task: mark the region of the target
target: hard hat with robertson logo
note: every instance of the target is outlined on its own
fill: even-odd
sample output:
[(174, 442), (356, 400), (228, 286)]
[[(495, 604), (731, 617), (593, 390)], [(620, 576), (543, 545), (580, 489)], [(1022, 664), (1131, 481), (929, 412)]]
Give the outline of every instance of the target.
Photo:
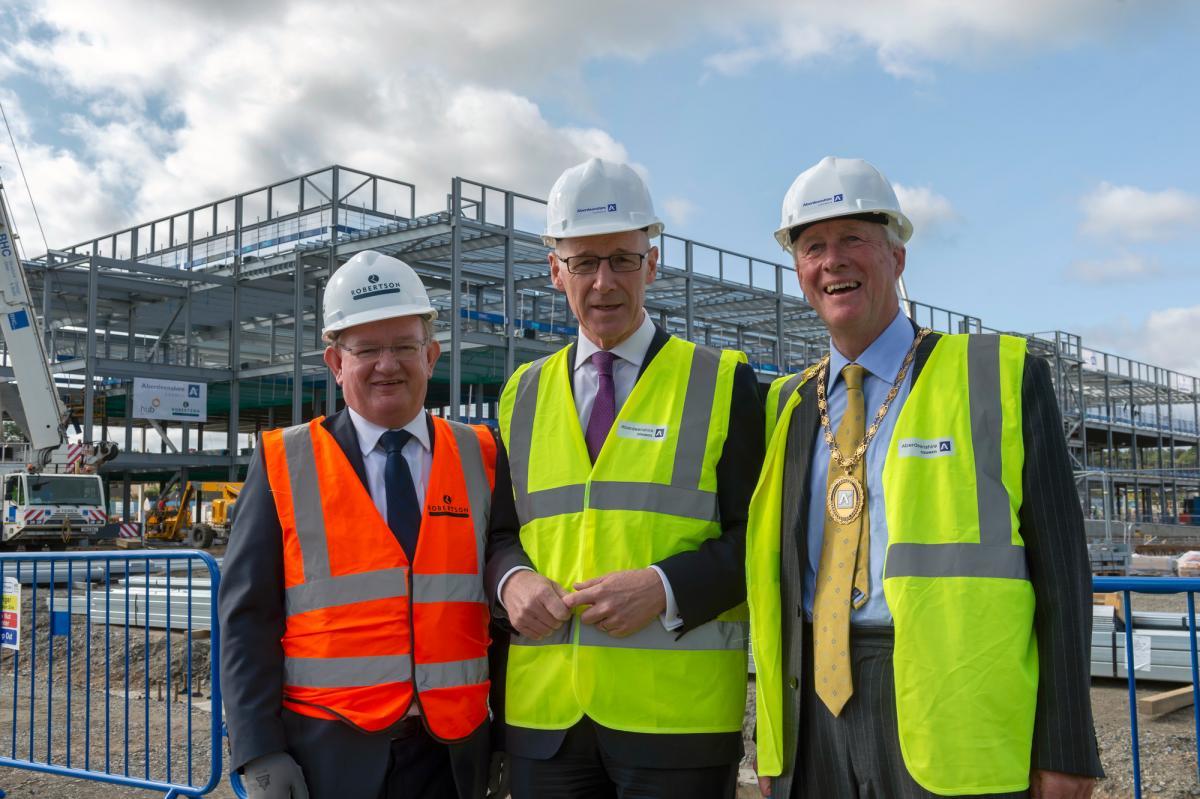
[(827, 156), (797, 177), (789, 189), (783, 201), (781, 223), (774, 235), (781, 246), (790, 253), (795, 238), (804, 227), (820, 221), (840, 217), (862, 218), (888, 225), (906, 243), (914, 232), (911, 222), (901, 210), (895, 191), (882, 173), (865, 160)]
[(542, 237), (546, 246), (554, 246), (557, 239), (580, 237), (646, 229), (652, 239), (663, 231), (663, 224), (654, 211), (649, 191), (640, 176), (626, 164), (594, 158), (567, 170), (557, 180), (550, 192), (547, 208), (547, 227)]
[(335, 272), (326, 286), (324, 294), (324, 324), (323, 335), (327, 336), (353, 326), (386, 319), (416, 315), (436, 320), (437, 313), (430, 303), (426, 290), (419, 277), (409, 265), (399, 259), (374, 251), (364, 251), (355, 255)]

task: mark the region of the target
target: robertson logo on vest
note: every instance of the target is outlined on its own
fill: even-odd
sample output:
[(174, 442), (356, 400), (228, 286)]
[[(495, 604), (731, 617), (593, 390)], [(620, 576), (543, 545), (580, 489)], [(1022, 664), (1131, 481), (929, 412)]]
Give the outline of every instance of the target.
[(437, 504), (431, 503), (426, 506), (426, 515), (431, 516), (446, 516), (462, 518), (469, 517), (469, 507), (465, 505), (456, 505), (451, 495), (445, 493), (442, 498), (442, 504)]

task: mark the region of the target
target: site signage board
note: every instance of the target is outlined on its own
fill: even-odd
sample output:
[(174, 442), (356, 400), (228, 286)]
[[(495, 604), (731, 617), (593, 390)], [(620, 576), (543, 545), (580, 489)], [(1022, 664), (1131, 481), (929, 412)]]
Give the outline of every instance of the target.
[(20, 648), (21, 587), (16, 578), (6, 576), (3, 581), (2, 602), (2, 610), (0, 610), (0, 647), (16, 650)]
[(133, 380), (133, 417), (138, 418), (202, 423), (207, 421), (207, 384), (200, 382), (176, 381), (139, 377)]

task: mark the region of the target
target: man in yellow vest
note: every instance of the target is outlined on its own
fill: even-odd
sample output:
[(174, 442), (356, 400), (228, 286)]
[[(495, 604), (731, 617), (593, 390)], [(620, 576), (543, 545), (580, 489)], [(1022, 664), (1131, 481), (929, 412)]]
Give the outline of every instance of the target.
[(233, 770), (241, 770), (250, 799), (482, 799), (487, 789), (491, 745), (489, 708), (488, 613), (481, 576), (493, 480), (511, 495), (505, 474), (494, 475), (497, 445), (490, 431), (432, 417), (424, 408), (427, 386), (440, 350), (432, 332), (435, 312), (418, 275), (405, 262), (378, 252), (364, 250), (335, 271), (323, 295), (325, 360), (345, 395), (346, 408), (327, 417), (264, 433), (249, 469), (223, 566), (218, 605), (222, 630), (221, 675)]
[(897, 290), (912, 229), (885, 177), (866, 161), (828, 157), (796, 178), (784, 201), (777, 241), (792, 254), (803, 294), (830, 331), (830, 356), (802, 374), (776, 380), (767, 398), (768, 452), (752, 504), (748, 535), (747, 570), (757, 684), (757, 764), (762, 791), (778, 798), (819, 798), (968, 796), (1086, 798), (1101, 773), (1089, 701), (1090, 579), (1080, 503), (1075, 489), (1048, 367), (1015, 336), (939, 335), (918, 327), (900, 312)]
[(518, 370), (504, 388), (500, 408), (501, 435), (510, 463), (516, 508), (494, 507), (487, 579), (498, 616), (506, 617), (516, 634), (509, 648), (505, 735), (515, 799), (631, 795), (650, 797), (733, 797), (736, 785), (745, 697), (744, 531), (746, 508), (762, 456), (762, 416), (754, 375), (742, 353), (696, 345), (668, 334), (644, 310), (645, 290), (656, 279), (659, 251), (651, 242), (662, 230), (644, 182), (628, 165), (594, 159), (564, 172), (550, 193), (546, 237), (553, 285), (564, 293), (580, 325), (578, 342)]

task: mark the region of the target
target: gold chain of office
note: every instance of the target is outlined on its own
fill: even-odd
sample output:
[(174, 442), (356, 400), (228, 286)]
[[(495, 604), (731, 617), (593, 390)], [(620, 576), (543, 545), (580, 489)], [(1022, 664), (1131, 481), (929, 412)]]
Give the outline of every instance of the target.
[(911, 365), (918, 347), (923, 339), (932, 331), (928, 328), (920, 328), (884, 401), (878, 409), (871, 425), (867, 430), (863, 439), (849, 459), (843, 455), (837, 445), (828, 414), (828, 405), (826, 395), (826, 381), (830, 358), (827, 354), (819, 364), (817, 387), (818, 406), (825, 439), (832, 457), (845, 472), (850, 473), (864, 455), (871, 441), (877, 432), (890, 407), (891, 402), (895, 399)]

